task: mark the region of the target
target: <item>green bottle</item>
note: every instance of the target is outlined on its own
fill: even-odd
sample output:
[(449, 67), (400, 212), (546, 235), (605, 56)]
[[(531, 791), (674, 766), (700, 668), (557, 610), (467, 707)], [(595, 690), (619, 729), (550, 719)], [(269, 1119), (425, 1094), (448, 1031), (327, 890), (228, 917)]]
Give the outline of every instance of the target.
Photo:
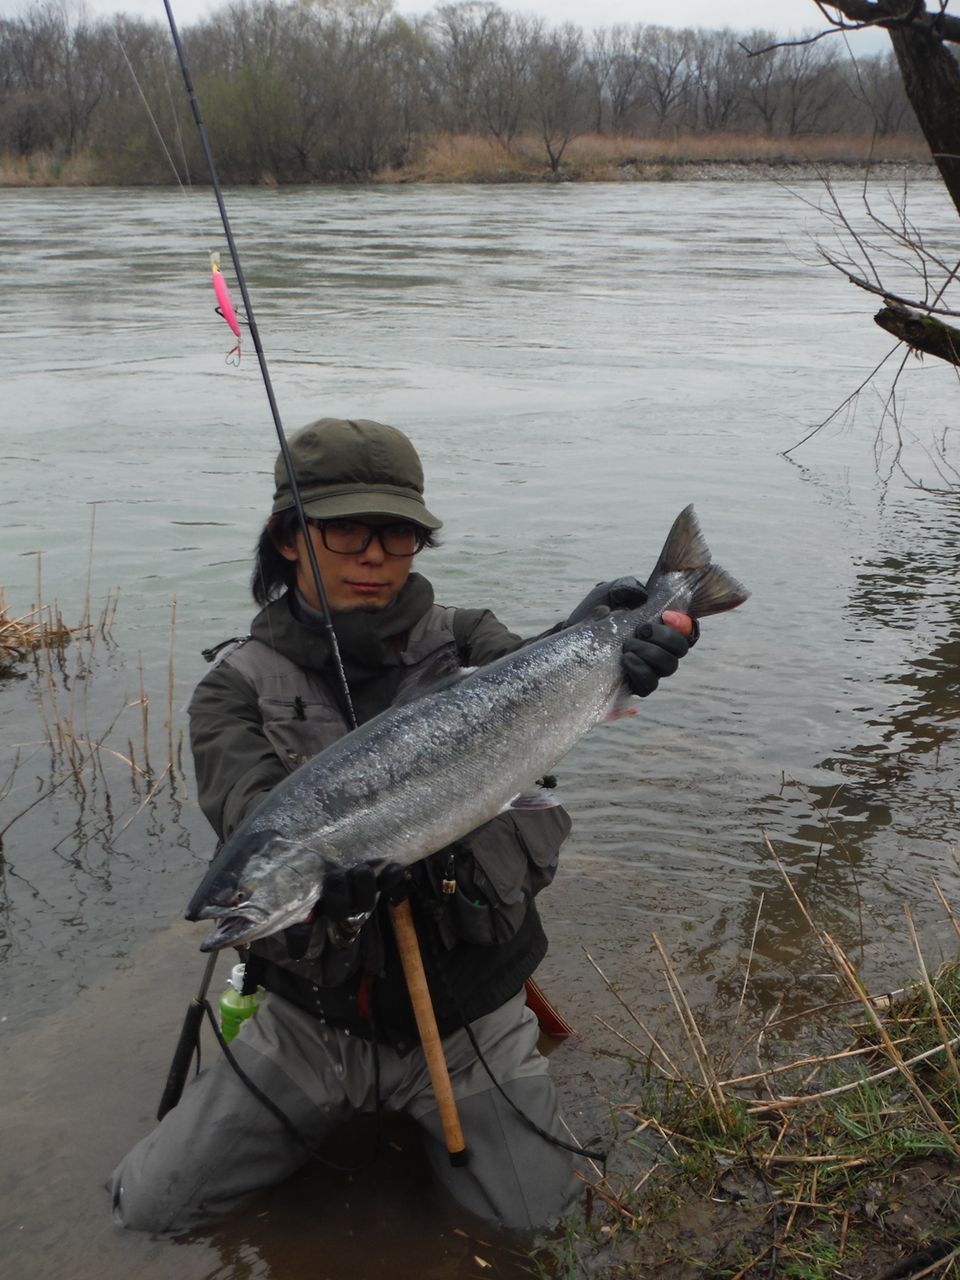
[(230, 1043), (238, 1033), (243, 1022), (254, 1014), (265, 993), (263, 987), (258, 987), (255, 993), (246, 996), (241, 994), (243, 986), (245, 967), (242, 963), (233, 967), (226, 988), (219, 999), (219, 1008), (221, 1032), (226, 1043)]

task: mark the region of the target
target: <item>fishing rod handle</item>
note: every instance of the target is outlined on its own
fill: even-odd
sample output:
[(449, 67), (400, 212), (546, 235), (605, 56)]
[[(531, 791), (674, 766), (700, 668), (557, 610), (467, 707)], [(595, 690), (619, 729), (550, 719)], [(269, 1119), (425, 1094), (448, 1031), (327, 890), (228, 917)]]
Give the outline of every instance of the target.
[(180, 1100), (194, 1054), (197, 1047), (204, 1011), (204, 1001), (195, 998), (188, 1007), (157, 1112), (157, 1121), (162, 1120), (167, 1113), (175, 1107)]
[(439, 1113), (445, 1143), (452, 1166), (462, 1166), (467, 1163), (468, 1156), (425, 973), (409, 901), (405, 900), (388, 908), (418, 1030)]
[(199, 1040), (206, 999), (219, 953), (214, 951), (208, 955), (197, 994), (188, 1006), (157, 1113), (158, 1122), (177, 1105), (182, 1094), (193, 1056), (198, 1050)]

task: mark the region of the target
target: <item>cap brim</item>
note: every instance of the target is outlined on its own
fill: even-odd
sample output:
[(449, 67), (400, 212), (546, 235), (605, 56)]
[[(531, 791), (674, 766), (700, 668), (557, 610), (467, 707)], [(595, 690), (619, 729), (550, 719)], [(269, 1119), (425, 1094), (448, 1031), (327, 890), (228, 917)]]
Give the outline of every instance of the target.
[(304, 509), (307, 516), (319, 519), (332, 519), (366, 515), (390, 517), (411, 522), (430, 530), (436, 530), (442, 527), (442, 522), (430, 513), (422, 502), (399, 495), (371, 491), (366, 493), (341, 494), (334, 496), (309, 499), (304, 502)]

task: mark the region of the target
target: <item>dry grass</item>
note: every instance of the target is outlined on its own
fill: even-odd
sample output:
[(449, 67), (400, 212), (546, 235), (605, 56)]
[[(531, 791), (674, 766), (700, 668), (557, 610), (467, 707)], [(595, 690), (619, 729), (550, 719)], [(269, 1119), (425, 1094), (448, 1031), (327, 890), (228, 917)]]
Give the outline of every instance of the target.
[[(795, 138), (770, 138), (757, 134), (729, 134), (621, 137), (587, 133), (571, 140), (560, 167), (562, 178), (587, 181), (660, 180), (688, 177), (741, 178), (767, 166), (806, 167), (876, 163), (930, 165), (929, 151), (922, 138), (904, 134), (878, 140), (856, 135), (829, 135)], [(413, 158), (406, 165), (381, 171), (374, 178), (377, 183), (442, 182), (475, 183), (537, 182), (552, 179), (542, 141), (534, 133), (518, 137), (507, 147), (490, 136), (441, 134), (422, 142)], [(53, 154), (38, 153), (30, 157), (0, 156), (0, 187), (29, 187), (114, 185), (119, 179), (89, 154), (63, 159)], [(268, 175), (263, 180), (266, 186), (276, 181)]]
[(93, 186), (103, 182), (91, 157), (81, 155), (65, 160), (51, 153), (36, 153), (28, 157), (0, 155), (0, 187), (32, 187)]
[(4, 588), (0, 585), (0, 678), (7, 678), (15, 674), (19, 666), (36, 650), (52, 648), (61, 649), (83, 628), (67, 626), (58, 610), (50, 606), (33, 608), (23, 615), (16, 617), (9, 617)]
[[(91, 587), (96, 523), (96, 504), (91, 504), (90, 541), (83, 608), (80, 620), (74, 627), (64, 622), (58, 605), (43, 603), (43, 556), (37, 552), (36, 601), (27, 613), (17, 617), (8, 616), (4, 589), (0, 586), (0, 676), (30, 676), (41, 737), (20, 745), (23, 750), (49, 749), (50, 771), (38, 794), (34, 785), (19, 790), (24, 803), (0, 830), (0, 853), (6, 832), (34, 809), (65, 790), (72, 793), (78, 804), (78, 822), (72, 833), (79, 849), (95, 838), (107, 844), (125, 831), (166, 782), (173, 793), (182, 774), (182, 732), (175, 735), (174, 717), (176, 600), (171, 601), (170, 632), (168, 648), (165, 732), (167, 761), (157, 773), (151, 765), (149, 703), (141, 656), (139, 662), (139, 697), (121, 703), (107, 723), (91, 694), (97, 667), (97, 648), (113, 646), (111, 634), (119, 602), (119, 592), (109, 592), (98, 615), (92, 611)], [(146, 790), (134, 814), (120, 825), (111, 796), (107, 767), (120, 766), (138, 798)], [(21, 761), (19, 747), (4, 789), (4, 796), (12, 793)], [(109, 744), (127, 727), (126, 752)], [(131, 714), (138, 720), (138, 732), (128, 729)]]
[[(656, 1275), (662, 1280), (775, 1276), (798, 1280), (876, 1280), (880, 1278), (960, 1275), (960, 997), (960, 962), (948, 963), (931, 975), (907, 911), (906, 927), (920, 981), (897, 996), (870, 997), (847, 954), (811, 917), (797, 894), (796, 906), (821, 945), (839, 985), (831, 1022), (845, 1009), (849, 1040), (843, 1050), (774, 1063), (766, 1060), (778, 1025), (775, 1011), (755, 1033), (737, 1032), (738, 1015), (712, 1053), (679, 986), (675, 968), (657, 939), (663, 975), (677, 1017), (653, 1036), (601, 974), (634, 1026), (625, 1031), (599, 1021), (632, 1051), (634, 1066), (645, 1080), (632, 1102), (615, 1106), (621, 1133), (612, 1158), (619, 1172), (604, 1177), (598, 1167), (588, 1189), (586, 1218), (557, 1245), (543, 1270), (554, 1273), (559, 1259), (566, 1275)], [(936, 893), (960, 939), (960, 925), (935, 880)]]
[(472, 182), (481, 183), (523, 181), (530, 166), (516, 147), (511, 151), (491, 137), (442, 134), (426, 145), (416, 159), (406, 166), (388, 169), (377, 175), (377, 181), (384, 183), (411, 182)]
[(595, 135), (585, 135), (572, 141), (567, 153), (571, 163), (620, 166), (633, 163), (686, 164), (767, 164), (804, 165), (838, 163), (863, 164), (872, 159), (877, 162), (929, 162), (929, 152), (923, 139), (906, 135), (874, 141), (869, 137), (853, 135), (831, 135), (797, 138), (769, 138), (761, 135), (717, 134), (700, 136), (686, 135), (670, 138), (617, 138)]
[[(776, 140), (759, 135), (732, 134), (667, 137), (616, 137), (592, 134), (573, 138), (566, 151), (560, 171), (563, 178), (588, 181), (661, 180), (687, 177), (729, 179), (742, 178), (771, 167), (808, 168), (838, 165), (862, 167), (868, 163), (930, 165), (929, 151), (922, 139), (904, 135), (875, 141), (868, 137), (841, 135)], [(408, 165), (377, 174), (377, 182), (453, 182), (482, 183), (542, 181), (551, 177), (542, 143), (535, 135), (520, 136), (508, 147), (487, 136), (443, 134), (432, 140)]]
[[(0, 855), (8, 832), (38, 806), (72, 797), (77, 806), (72, 826), (64, 808), (62, 817), (65, 834), (54, 850), (73, 841), (73, 857), (92, 843), (105, 855), (165, 786), (174, 796), (183, 773), (183, 735), (174, 725), (174, 650), (176, 602), (171, 602), (164, 729), (166, 760), (158, 770), (151, 761), (150, 703), (141, 659), (139, 665), (139, 696), (130, 699), (124, 694), (111, 713), (93, 690), (98, 670), (97, 647), (114, 648), (111, 633), (120, 593), (109, 593), (99, 616), (90, 615), (89, 598), (80, 624), (66, 626), (56, 606), (38, 606), (19, 619), (0, 612), (0, 643), (8, 643), (10, 648), (0, 648), (0, 664), (9, 653), (11, 666), (0, 674), (28, 679), (37, 721), (34, 733), (22, 724), (25, 740), (17, 746), (10, 773), (3, 785), (2, 799), (9, 797), (7, 821), (0, 828)], [(43, 751), (49, 754), (47, 775), (37, 774), (34, 763), (30, 778), (19, 777), (20, 766)], [(115, 796), (117, 781), (131, 786), (135, 808), (125, 815)]]

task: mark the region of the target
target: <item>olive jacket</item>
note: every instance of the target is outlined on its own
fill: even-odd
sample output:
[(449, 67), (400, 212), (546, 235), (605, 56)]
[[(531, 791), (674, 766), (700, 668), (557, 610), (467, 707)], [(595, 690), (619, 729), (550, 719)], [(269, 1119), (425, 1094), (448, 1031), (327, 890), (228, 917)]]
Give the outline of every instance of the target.
[[(190, 703), (191, 738), (201, 806), (220, 839), (226, 839), (259, 800), (295, 768), (348, 731), (348, 721), (319, 619), (300, 598), (288, 594), (268, 605), (253, 621), (250, 638), (231, 651), (201, 680)], [(532, 898), (554, 877), (560, 846), (570, 830), (569, 817), (560, 806), (542, 811), (509, 811), (414, 867), (412, 903), (437, 1016), (442, 1034), (495, 1009), (516, 994), (543, 958), (548, 945)], [(308, 937), (290, 931), (252, 944), (248, 972), (269, 989), (335, 1025), (391, 1043), (402, 1053), (415, 1044), (415, 1030), (395, 945), (381, 905), (354, 940), (339, 944), (319, 911)], [(334, 625), (357, 719), (362, 723), (391, 705), (411, 675), (432, 665), (480, 666), (513, 651), (525, 643), (486, 610), (458, 610), (435, 605), (431, 584), (414, 573), (390, 609), (334, 614)]]

